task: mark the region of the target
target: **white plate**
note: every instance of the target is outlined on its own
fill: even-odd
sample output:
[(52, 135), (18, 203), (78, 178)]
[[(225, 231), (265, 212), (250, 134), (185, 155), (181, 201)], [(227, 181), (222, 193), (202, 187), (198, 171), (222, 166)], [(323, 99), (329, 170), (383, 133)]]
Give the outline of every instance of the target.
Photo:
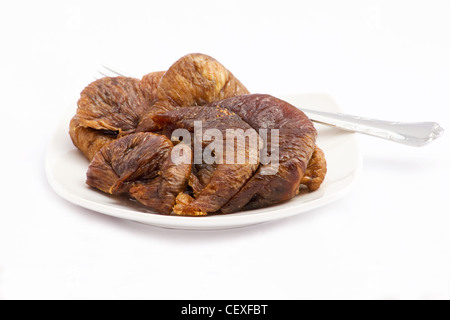
[[(76, 107), (69, 110), (67, 115), (62, 120), (48, 148), (46, 156), (46, 173), (49, 183), (58, 195), (67, 200), (82, 207), (108, 215), (156, 226), (168, 228), (202, 230), (223, 229), (247, 226), (275, 220), (299, 214), (328, 204), (344, 196), (352, 187), (360, 171), (362, 163), (361, 157), (354, 134), (338, 130), (333, 128), (315, 124), (318, 131), (318, 144), (324, 151), (328, 165), (328, 171), (325, 181), (319, 190), (315, 192), (301, 195), (285, 203), (267, 208), (231, 214), (200, 217), (167, 216), (154, 213), (139, 206), (128, 200), (104, 194), (87, 186), (85, 182), (88, 162), (81, 153), (73, 145), (68, 134), (68, 128), (71, 117), (75, 114)], [(327, 94), (303, 94), (281, 97), (281, 98), (299, 107), (303, 106), (312, 109), (339, 112), (339, 108), (335, 101)]]

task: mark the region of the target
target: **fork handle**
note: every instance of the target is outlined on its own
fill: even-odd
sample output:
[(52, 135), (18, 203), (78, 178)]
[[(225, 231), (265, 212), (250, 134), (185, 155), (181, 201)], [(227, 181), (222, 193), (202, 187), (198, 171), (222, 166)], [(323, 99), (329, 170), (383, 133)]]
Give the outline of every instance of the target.
[(348, 131), (361, 133), (385, 139), (410, 146), (420, 147), (425, 145), (440, 137), (444, 131), (442, 127), (437, 122), (418, 122), (412, 123), (384, 121), (339, 113), (331, 113), (300, 108), (312, 121), (331, 126)]

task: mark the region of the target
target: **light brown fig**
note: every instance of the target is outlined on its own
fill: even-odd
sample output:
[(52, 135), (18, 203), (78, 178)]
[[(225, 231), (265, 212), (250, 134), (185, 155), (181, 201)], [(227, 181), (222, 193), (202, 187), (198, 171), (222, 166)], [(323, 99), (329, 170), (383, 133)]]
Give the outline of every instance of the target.
[(159, 113), (163, 113), (179, 107), (185, 107), (200, 106), (218, 100), (249, 93), (245, 87), (234, 75), (215, 59), (207, 55), (198, 53), (186, 55), (173, 64), (165, 73), (160, 80), (157, 92), (157, 99), (151, 111), (142, 120), (137, 131), (143, 132), (150, 131), (156, 131), (161, 128), (153, 122), (153, 115)]
[(186, 189), (191, 169), (191, 163), (174, 164), (172, 160), (171, 153), (173, 146), (172, 142), (164, 136), (151, 133), (138, 133), (125, 136), (110, 143), (97, 152), (89, 167), (87, 174), (87, 184), (104, 192), (115, 195), (128, 195), (150, 208), (160, 213), (167, 214), (171, 213), (177, 195)]

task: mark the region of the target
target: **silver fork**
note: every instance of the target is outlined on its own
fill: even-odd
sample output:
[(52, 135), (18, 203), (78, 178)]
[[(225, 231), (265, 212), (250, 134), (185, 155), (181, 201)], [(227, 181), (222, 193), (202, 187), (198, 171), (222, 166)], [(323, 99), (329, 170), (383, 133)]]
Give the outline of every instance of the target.
[[(410, 146), (419, 147), (424, 146), (435, 140), (443, 135), (444, 130), (437, 122), (397, 122), (373, 119), (357, 116), (339, 113), (335, 113), (325, 112), (302, 108), (301, 109), (313, 122), (319, 123), (341, 129), (347, 131), (360, 133), (380, 138)], [(102, 65), (98, 72), (100, 76), (95, 78), (121, 76), (130, 77), (130, 75), (109, 66)]]

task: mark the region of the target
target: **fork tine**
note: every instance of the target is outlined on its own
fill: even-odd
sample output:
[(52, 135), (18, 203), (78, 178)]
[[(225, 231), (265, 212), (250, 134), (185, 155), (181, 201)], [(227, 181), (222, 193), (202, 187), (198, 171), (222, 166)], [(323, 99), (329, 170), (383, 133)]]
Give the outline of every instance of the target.
[(105, 77), (114, 77), (111, 75), (109, 75), (99, 69), (98, 71), (97, 69), (97, 73), (92, 77), (96, 80), (99, 80)]
[(113, 68), (111, 67), (106, 65), (102, 65), (103, 68), (107, 70), (106, 71), (115, 75), (116, 76), (130, 77), (130, 76), (123, 72), (118, 70), (119, 69)]
[(98, 80), (104, 77), (115, 77), (119, 76), (124, 77), (133, 77), (127, 74), (109, 66), (105, 65), (102, 64), (97, 71), (98, 74), (94, 76), (94, 79)]
[(98, 70), (98, 73), (103, 77), (110, 77), (112, 76), (105, 73), (101, 70)]

